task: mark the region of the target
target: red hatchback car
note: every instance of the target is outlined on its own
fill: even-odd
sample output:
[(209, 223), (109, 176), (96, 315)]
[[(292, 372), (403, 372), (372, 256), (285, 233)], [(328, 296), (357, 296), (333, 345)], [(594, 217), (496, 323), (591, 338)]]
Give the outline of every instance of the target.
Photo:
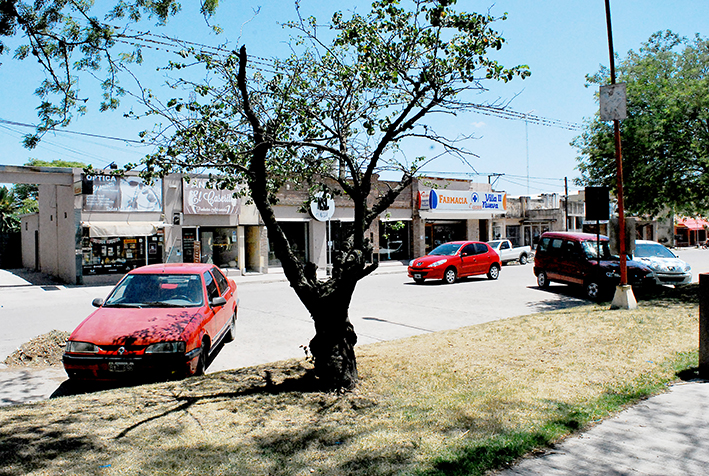
[(499, 256), (487, 243), (468, 241), (459, 241), (441, 244), (427, 255), (410, 261), (408, 268), (408, 274), (417, 284), (421, 284), (427, 279), (440, 279), (450, 285), (458, 278), (475, 275), (487, 274), (488, 278), (494, 280), (499, 277), (501, 264)]
[(203, 373), (209, 363), (210, 354), (222, 342), (234, 340), (238, 305), (236, 284), (212, 264), (156, 264), (135, 269), (124, 276), (105, 300), (98, 298), (92, 304), (99, 308), (84, 320), (70, 335), (63, 357), (64, 368), (70, 378), (112, 380), (128, 377), (137, 377), (153, 379), (178, 378)]

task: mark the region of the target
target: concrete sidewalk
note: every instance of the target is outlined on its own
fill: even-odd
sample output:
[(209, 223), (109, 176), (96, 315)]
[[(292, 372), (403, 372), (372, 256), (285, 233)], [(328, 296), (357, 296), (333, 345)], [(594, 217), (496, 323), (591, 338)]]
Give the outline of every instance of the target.
[(495, 474), (502, 476), (620, 475), (684, 476), (709, 474), (709, 383), (703, 379), (672, 385), (668, 392), (648, 399), (601, 423), (585, 433), (569, 438), (556, 447), (541, 456), (525, 459), (510, 469)]

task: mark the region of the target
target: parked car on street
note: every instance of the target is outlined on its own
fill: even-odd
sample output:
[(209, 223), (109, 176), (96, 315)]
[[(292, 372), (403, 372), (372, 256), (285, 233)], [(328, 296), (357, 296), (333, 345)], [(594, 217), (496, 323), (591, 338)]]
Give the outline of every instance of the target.
[[(589, 299), (596, 300), (607, 294), (620, 283), (620, 257), (611, 255), (608, 238), (602, 235), (598, 238), (596, 234), (561, 232), (545, 232), (540, 238), (535, 254), (534, 270), (539, 287), (546, 288), (552, 282), (580, 285)], [(655, 279), (652, 270), (643, 264), (632, 260), (627, 260), (627, 270), (628, 284), (635, 286), (645, 286), (654, 285)]]
[(633, 254), (633, 259), (644, 264), (653, 270), (655, 280), (657, 285), (682, 285), (692, 283), (692, 277), (691, 266), (679, 258), (670, 250), (661, 244), (657, 242), (645, 240), (635, 240), (635, 250)]
[(493, 250), (498, 253), (502, 264), (505, 264), (509, 262), (518, 261), (521, 265), (525, 265), (532, 256), (532, 250), (530, 246), (514, 246), (510, 240), (505, 239), (503, 240), (497, 240), (489, 241), (488, 243)]
[(452, 285), (458, 278), (475, 275), (487, 274), (488, 278), (494, 280), (498, 278), (501, 267), (501, 263), (498, 255), (487, 243), (468, 241), (457, 241), (442, 244), (434, 249), (427, 255), (410, 261), (408, 268), (408, 276), (413, 278), (417, 284), (421, 284), (427, 279), (438, 279)]
[(99, 308), (90, 315), (73, 331), (68, 340), (63, 357), (64, 368), (71, 379), (86, 379), (109, 380), (138, 377), (147, 379), (178, 378), (204, 373), (210, 362), (210, 357), (220, 343), (234, 340), (238, 306), (237, 285), (212, 264), (189, 263), (181, 264), (153, 264), (135, 269), (124, 276), (105, 300), (96, 297), (92, 304)]

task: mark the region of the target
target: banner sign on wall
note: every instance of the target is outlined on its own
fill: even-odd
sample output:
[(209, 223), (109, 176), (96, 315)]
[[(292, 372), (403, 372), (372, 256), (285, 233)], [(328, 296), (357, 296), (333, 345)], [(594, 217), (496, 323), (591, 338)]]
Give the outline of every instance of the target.
[(502, 192), (484, 192), (452, 190), (428, 190), (419, 192), (418, 203), (420, 210), (439, 211), (487, 211), (499, 213), (506, 213), (506, 193)]
[(239, 198), (233, 198), (233, 190), (220, 190), (212, 188), (207, 188), (208, 179), (192, 179), (188, 182), (183, 180), (183, 213), (195, 215), (223, 215), (238, 214), (240, 210), (240, 202)]
[(162, 212), (162, 181), (158, 179), (154, 185), (145, 184), (139, 177), (120, 177), (99, 175), (87, 177), (93, 184), (93, 195), (84, 195), (83, 211), (102, 212)]

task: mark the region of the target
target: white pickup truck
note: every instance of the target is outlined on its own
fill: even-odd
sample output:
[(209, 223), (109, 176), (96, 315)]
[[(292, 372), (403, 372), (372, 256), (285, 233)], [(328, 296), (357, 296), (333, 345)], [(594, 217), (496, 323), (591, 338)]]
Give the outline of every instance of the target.
[(504, 240), (496, 240), (488, 242), (489, 246), (498, 254), (502, 263), (503, 264), (514, 261), (519, 261), (520, 265), (525, 265), (532, 257), (532, 251), (530, 246), (514, 247), (511, 241), (506, 239)]

